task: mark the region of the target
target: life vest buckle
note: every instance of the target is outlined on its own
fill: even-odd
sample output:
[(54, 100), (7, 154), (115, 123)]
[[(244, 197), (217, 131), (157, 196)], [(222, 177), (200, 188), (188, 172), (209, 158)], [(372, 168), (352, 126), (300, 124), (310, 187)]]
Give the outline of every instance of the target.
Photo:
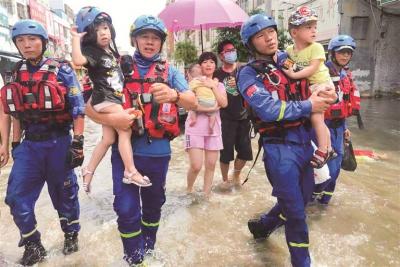
[(165, 127), (160, 123), (156, 123), (155, 125), (155, 129), (157, 130), (161, 130)]
[(152, 102), (152, 94), (150, 93), (144, 93), (140, 94), (140, 100), (142, 104), (147, 104)]
[[(151, 143), (152, 138), (168, 138), (170, 140), (179, 135), (179, 129), (178, 118), (173, 118), (177, 116), (178, 108), (174, 103), (168, 103), (160, 104), (153, 100), (153, 95), (149, 92), (153, 83), (161, 83), (168, 84), (168, 64), (164, 62), (155, 62), (144, 77), (141, 77), (139, 71), (138, 73), (137, 65), (133, 64), (133, 74), (125, 78), (124, 92), (127, 101), (124, 104), (124, 108), (132, 108), (140, 109), (143, 113), (142, 123), (147, 133), (148, 143)], [(139, 132), (139, 128), (144, 128), (134, 124), (132, 133), (136, 136), (143, 134), (143, 129)]]
[(36, 81), (28, 80), (30, 81), (20, 81), (19, 83), (24, 86), (31, 88), (32, 87), (36, 84)]
[(33, 93), (28, 93), (24, 95), (23, 98), (24, 103), (31, 104), (36, 103), (36, 98)]
[(161, 73), (163, 73), (165, 70), (166, 69), (164, 65), (162, 64), (156, 64), (155, 69), (157, 71)]

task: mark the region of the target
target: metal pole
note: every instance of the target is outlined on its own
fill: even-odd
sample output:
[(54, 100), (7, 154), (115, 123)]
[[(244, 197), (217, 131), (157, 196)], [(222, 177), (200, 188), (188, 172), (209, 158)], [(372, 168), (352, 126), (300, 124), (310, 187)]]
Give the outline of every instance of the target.
[(202, 54), (204, 52), (203, 49), (203, 40), (202, 29), (202, 25), (200, 25), (200, 34), (201, 44)]

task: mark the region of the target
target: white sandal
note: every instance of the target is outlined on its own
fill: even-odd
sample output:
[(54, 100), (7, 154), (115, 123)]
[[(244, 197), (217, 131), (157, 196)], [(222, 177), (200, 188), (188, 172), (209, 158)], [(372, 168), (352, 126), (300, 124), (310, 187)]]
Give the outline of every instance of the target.
[(132, 178), (140, 173), (137, 171), (136, 172), (130, 173), (124, 172), (124, 176), (122, 180), (124, 184), (134, 184), (140, 187), (148, 187), (152, 186), (152, 184), (150, 180), (147, 176), (142, 176), (142, 181), (137, 181)]

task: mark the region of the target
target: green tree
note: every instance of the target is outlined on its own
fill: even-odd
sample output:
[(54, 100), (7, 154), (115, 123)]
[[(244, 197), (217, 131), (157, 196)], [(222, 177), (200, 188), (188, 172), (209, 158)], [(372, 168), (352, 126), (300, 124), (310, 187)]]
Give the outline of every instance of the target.
[(185, 66), (189, 64), (193, 63), (197, 61), (197, 54), (196, 47), (189, 41), (181, 41), (176, 44), (176, 47), (174, 57), (176, 61), (184, 63)]
[(212, 46), (212, 48), (217, 54), (217, 48), (219, 43), (225, 40), (230, 40), (234, 45), (237, 50), (238, 58), (239, 62), (246, 62), (248, 57), (248, 53), (246, 49), (241, 41), (240, 34), (240, 27), (231, 28), (225, 27), (227, 28), (223, 28), (217, 29), (217, 36)]
[[(241, 62), (247, 62), (249, 55), (248, 51), (245, 47), (241, 41), (240, 32), (240, 27), (230, 28), (227, 27), (223, 28), (217, 29), (217, 36), (212, 46), (214, 51), (217, 52), (218, 44), (224, 40), (229, 40), (233, 43), (237, 50), (238, 56), (238, 60)], [(292, 43), (291, 39), (288, 34), (286, 30), (278, 30), (278, 35), (279, 49), (283, 50), (286, 46)], [(256, 14), (264, 13), (263, 9), (253, 9), (249, 14), (249, 16)]]
[[(214, 51), (217, 52), (217, 48), (219, 43), (225, 40), (229, 40), (233, 43), (237, 50), (238, 57), (238, 61), (242, 62), (246, 62), (248, 59), (249, 54), (247, 50), (241, 41), (240, 32), (240, 26), (232, 28), (227, 27), (217, 29), (217, 36), (212, 46)], [(263, 13), (263, 9), (253, 9), (249, 14), (250, 16), (256, 14)]]
[(292, 40), (288, 32), (289, 31), (283, 30), (278, 30), (278, 40), (279, 44), (278, 47), (280, 50), (284, 50), (287, 46), (293, 44)]

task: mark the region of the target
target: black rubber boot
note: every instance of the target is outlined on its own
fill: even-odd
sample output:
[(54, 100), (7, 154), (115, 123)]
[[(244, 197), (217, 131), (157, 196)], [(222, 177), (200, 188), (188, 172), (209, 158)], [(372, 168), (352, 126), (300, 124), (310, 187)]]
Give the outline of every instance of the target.
[(271, 225), (271, 227), (266, 226), (262, 223), (260, 219), (252, 219), (248, 221), (248, 227), (250, 231), (253, 235), (254, 239), (264, 239), (268, 238), (270, 234), (276, 230), (278, 228), (284, 224), (284, 222), (273, 225)]
[(323, 205), (328, 205), (332, 197), (332, 195), (324, 194), (318, 199), (318, 202)]
[(125, 254), (125, 256), (123, 257), (126, 262), (127, 262), (129, 267), (147, 267), (147, 264), (142, 260), (144, 259), (138, 260), (140, 261), (135, 261), (131, 258)]
[(25, 251), (24, 251), (22, 259), (20, 260), (20, 264), (26, 266), (30, 266), (43, 260), (44, 258), (47, 254), (45, 249), (42, 244), (40, 240), (36, 241), (26, 241), (25, 246)]
[(65, 233), (64, 236), (65, 236), (63, 252), (64, 255), (68, 255), (78, 251), (79, 247), (78, 246), (78, 232), (71, 232), (69, 233)]

